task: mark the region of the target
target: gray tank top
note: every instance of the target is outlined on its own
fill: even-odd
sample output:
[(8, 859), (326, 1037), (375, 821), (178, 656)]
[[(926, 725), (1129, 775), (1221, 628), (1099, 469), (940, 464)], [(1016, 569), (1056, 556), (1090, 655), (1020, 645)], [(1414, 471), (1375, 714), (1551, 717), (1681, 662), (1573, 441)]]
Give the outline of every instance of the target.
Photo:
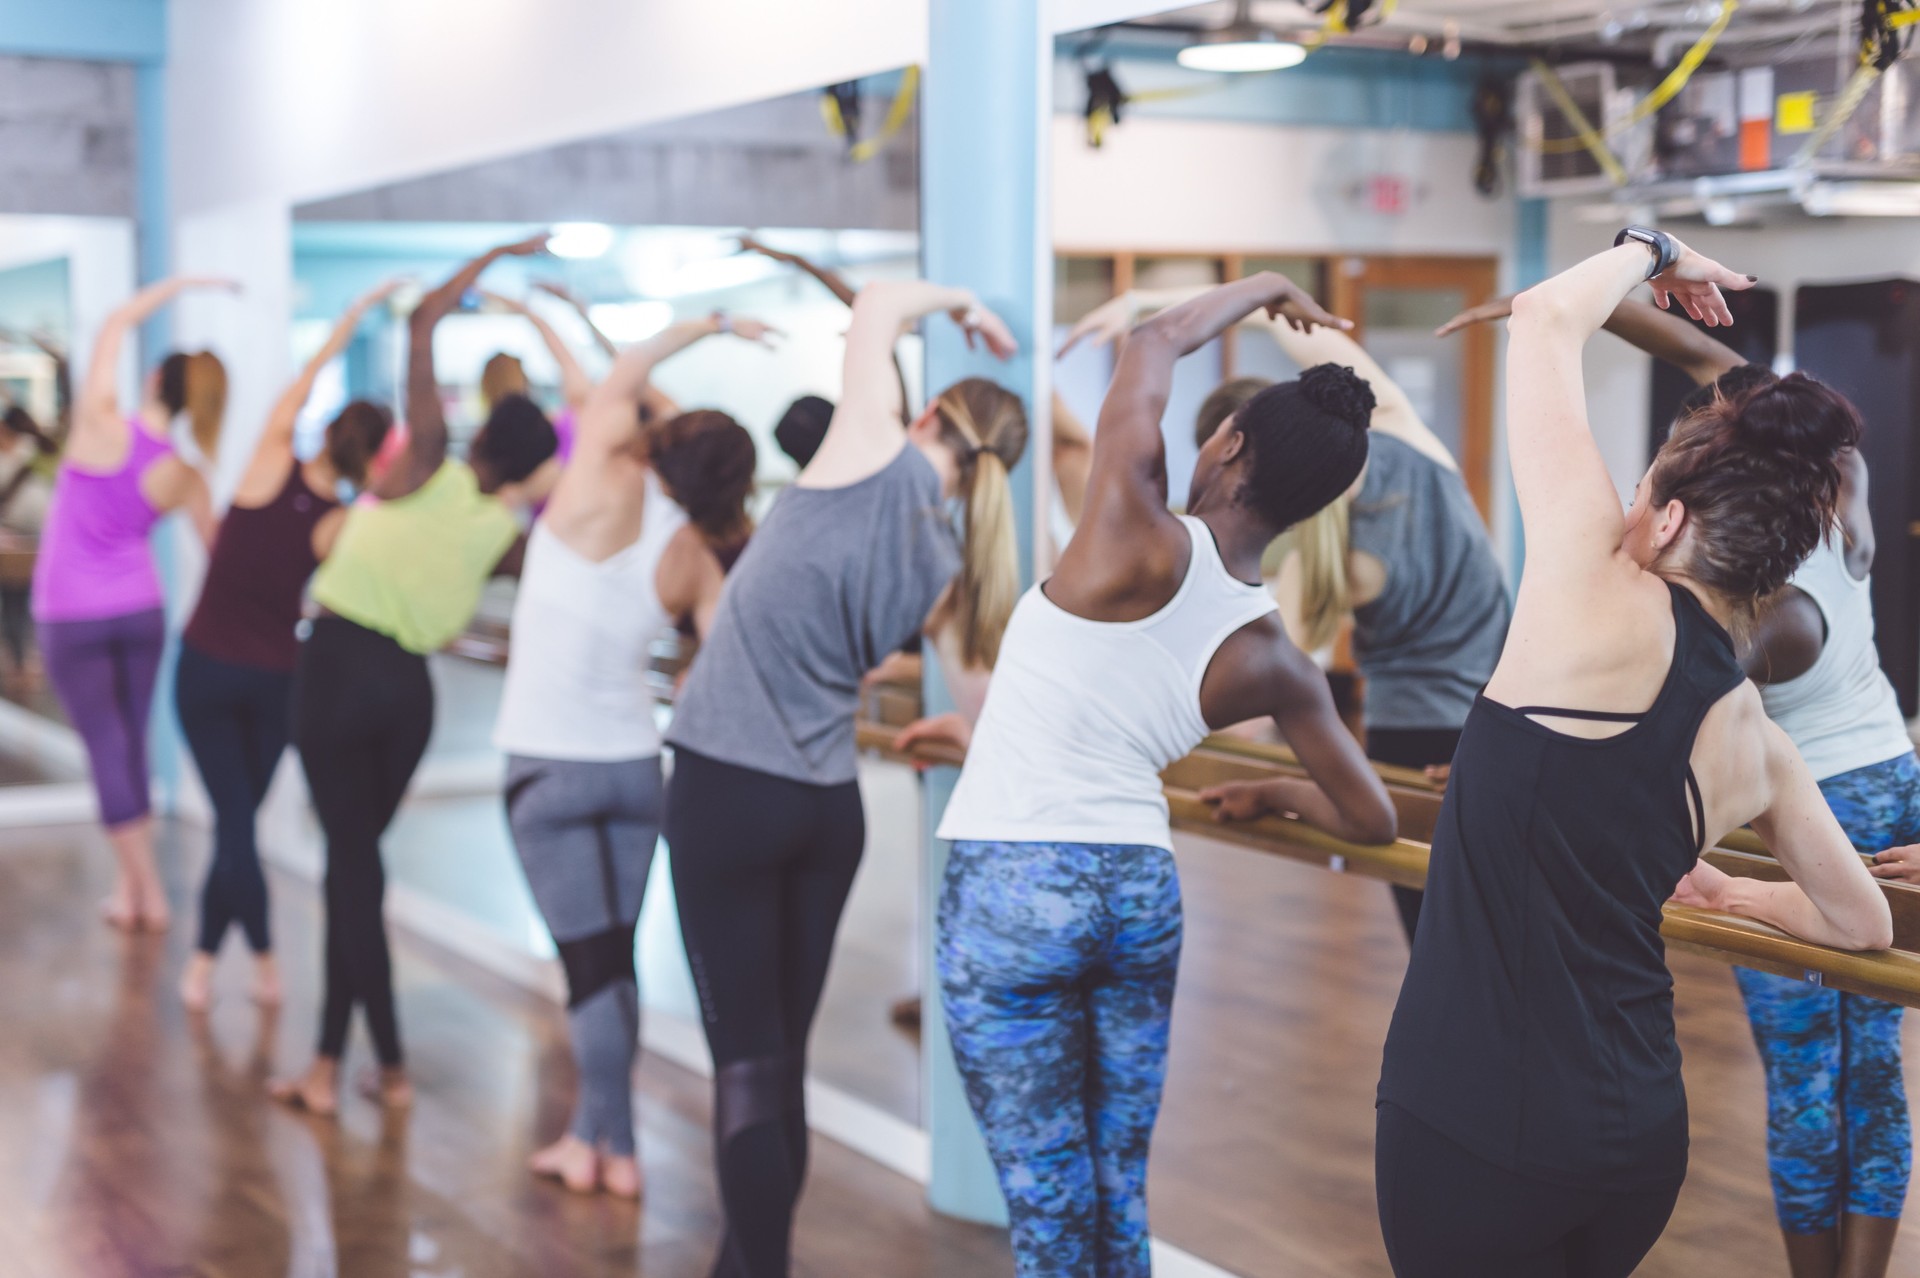
[(879, 472), (853, 484), (829, 489), (791, 487), (781, 494), (726, 580), (711, 633), (702, 645), (675, 708), (667, 743), (722, 762), (808, 783), (831, 786), (856, 777), (855, 717), (862, 677), (915, 635), (961, 565), (959, 545), (943, 505), (940, 478), (918, 448), (909, 444)]
[(1511, 612), (1510, 600), (1485, 528), (1461, 477), (1398, 439), (1373, 432), (1363, 487), (1350, 512), (1350, 547), (1380, 560), (1386, 567), (1386, 585), (1380, 597), (1355, 609), (1354, 654), (1366, 681), (1365, 718), (1370, 727), (1401, 729), (1458, 729), (1464, 725), (1475, 698), (1491, 676), (1504, 643)]

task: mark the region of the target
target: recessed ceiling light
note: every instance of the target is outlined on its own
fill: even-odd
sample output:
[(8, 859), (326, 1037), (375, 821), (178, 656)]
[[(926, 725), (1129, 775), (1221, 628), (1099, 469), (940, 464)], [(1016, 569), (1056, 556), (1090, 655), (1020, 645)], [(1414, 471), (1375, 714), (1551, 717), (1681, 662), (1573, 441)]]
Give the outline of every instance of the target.
[(1283, 40), (1273, 31), (1254, 23), (1251, 14), (1251, 0), (1238, 0), (1232, 22), (1220, 30), (1208, 33), (1178, 52), (1177, 60), (1181, 66), (1200, 71), (1232, 73), (1265, 72), (1293, 67), (1303, 62), (1308, 51), (1300, 44)]

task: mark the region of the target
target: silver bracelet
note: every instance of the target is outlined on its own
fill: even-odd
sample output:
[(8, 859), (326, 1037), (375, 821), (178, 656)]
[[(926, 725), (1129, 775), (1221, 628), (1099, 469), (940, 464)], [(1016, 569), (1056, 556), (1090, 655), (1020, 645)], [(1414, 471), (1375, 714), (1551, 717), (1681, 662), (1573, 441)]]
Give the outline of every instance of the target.
[(733, 318), (725, 312), (716, 310), (711, 316), (717, 334), (732, 334), (735, 330)]

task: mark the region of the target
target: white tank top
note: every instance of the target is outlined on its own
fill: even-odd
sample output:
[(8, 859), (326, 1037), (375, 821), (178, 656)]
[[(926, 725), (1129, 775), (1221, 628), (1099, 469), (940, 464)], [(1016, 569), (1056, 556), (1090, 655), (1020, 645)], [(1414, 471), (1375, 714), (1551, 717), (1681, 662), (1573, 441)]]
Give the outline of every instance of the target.
[(647, 680), (651, 644), (671, 623), (656, 593), (655, 575), (666, 546), (687, 518), (648, 474), (641, 532), (632, 544), (596, 563), (572, 550), (540, 520), (530, 535), (514, 610), (504, 694), (494, 736), (495, 746), (511, 754), (563, 760), (618, 761), (659, 755), (662, 741)]
[(1760, 688), (1765, 711), (1794, 743), (1817, 779), (1821, 780), (1914, 752), (1895, 692), (1879, 666), (1869, 579), (1855, 580), (1846, 568), (1843, 537), (1837, 526), (1792, 577), (1790, 584), (1811, 598), (1825, 618), (1827, 637), (1815, 664), (1801, 677)]
[(1188, 571), (1173, 599), (1148, 618), (1130, 622), (1100, 622), (1080, 618), (1053, 604), (1038, 585), (1026, 592), (1012, 615), (964, 769), (938, 830), (939, 838), (978, 841), (1144, 845), (1172, 849), (1171, 830), (1159, 773), (1209, 734), (1199, 703), (1202, 680), (1215, 651), (1236, 631), (1276, 609), (1265, 587), (1240, 582), (1226, 572), (1208, 527), (1197, 518), (1182, 516), (1193, 545)]

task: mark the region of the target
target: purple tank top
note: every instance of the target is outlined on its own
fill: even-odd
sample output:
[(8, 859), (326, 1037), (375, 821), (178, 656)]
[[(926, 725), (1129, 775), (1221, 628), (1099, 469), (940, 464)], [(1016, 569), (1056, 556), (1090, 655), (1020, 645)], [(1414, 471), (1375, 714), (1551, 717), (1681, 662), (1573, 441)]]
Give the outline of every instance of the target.
[(60, 466), (34, 569), (32, 609), (36, 619), (46, 621), (94, 620), (136, 614), (162, 606), (163, 595), (148, 535), (160, 516), (141, 491), (141, 479), (150, 467), (174, 453), (170, 443), (150, 437), (137, 418), (129, 420), (130, 445), (119, 469), (106, 475), (82, 471), (65, 462)]
[(319, 564), (311, 546), (315, 526), (340, 503), (308, 487), (296, 460), (276, 497), (260, 507), (231, 507), (224, 516), (212, 547), (202, 593), (184, 634), (184, 641), (200, 653), (229, 663), (278, 672), (292, 672), (298, 655), (297, 627), (305, 585)]

